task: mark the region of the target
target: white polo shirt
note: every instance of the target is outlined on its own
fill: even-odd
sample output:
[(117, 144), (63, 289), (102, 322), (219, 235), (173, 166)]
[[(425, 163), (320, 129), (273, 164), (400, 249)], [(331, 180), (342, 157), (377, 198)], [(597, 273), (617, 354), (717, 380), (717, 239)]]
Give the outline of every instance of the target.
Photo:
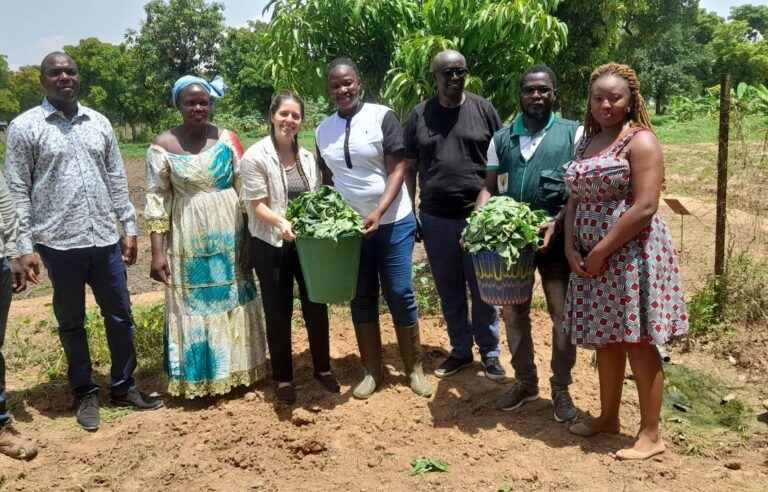
[[(348, 120), (335, 113), (321, 122), (316, 131), (316, 141), (319, 157), (332, 173), (334, 186), (353, 209), (365, 217), (376, 208), (385, 189), (387, 174), (384, 156), (404, 151), (402, 128), (394, 113), (386, 106), (364, 102), (359, 111), (352, 116), (349, 122), (349, 137), (346, 136)], [(400, 191), (382, 217), (380, 224), (389, 224), (405, 218), (412, 212), (412, 205), (404, 182)]]

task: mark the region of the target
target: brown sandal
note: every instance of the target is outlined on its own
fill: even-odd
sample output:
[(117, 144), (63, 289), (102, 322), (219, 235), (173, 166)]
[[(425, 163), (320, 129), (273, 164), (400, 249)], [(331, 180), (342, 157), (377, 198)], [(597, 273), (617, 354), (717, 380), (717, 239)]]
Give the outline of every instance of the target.
[(0, 427), (0, 453), (15, 459), (24, 460), (31, 460), (37, 455), (38, 451), (37, 446), (32, 442), (21, 437), (20, 433), (10, 424)]

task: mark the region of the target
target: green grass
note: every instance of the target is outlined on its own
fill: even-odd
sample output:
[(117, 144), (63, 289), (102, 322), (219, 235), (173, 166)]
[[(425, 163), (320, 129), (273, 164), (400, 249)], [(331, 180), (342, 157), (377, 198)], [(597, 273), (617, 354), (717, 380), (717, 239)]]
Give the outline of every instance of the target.
[[(652, 116), (652, 124), (662, 144), (687, 144), (710, 143), (714, 144), (718, 143), (719, 121), (716, 117), (703, 117), (684, 122), (677, 122), (668, 116)], [(749, 140), (760, 140), (766, 129), (761, 117), (752, 115), (746, 118), (745, 134)], [(732, 124), (731, 129), (731, 139), (733, 140), (735, 131)]]
[(747, 419), (751, 410), (737, 398), (724, 403), (720, 402), (729, 392), (726, 384), (710, 374), (681, 365), (665, 365), (665, 384), (662, 411), (662, 419), (665, 423), (667, 434), (689, 454), (704, 454), (717, 445), (726, 444), (725, 441), (743, 440), (747, 438), (748, 432)]
[[(34, 322), (26, 316), (17, 320), (13, 329), (9, 331), (9, 340), (7, 356), (10, 369), (19, 371), (30, 368), (36, 368), (42, 378), (51, 381), (64, 379), (66, 375), (67, 365), (63, 350), (59, 343), (51, 343), (40, 346), (40, 339), (29, 335), (48, 331), (48, 336), (57, 337), (57, 324), (44, 320)], [(135, 328), (134, 340), (139, 366), (145, 374), (156, 374), (161, 371), (163, 362), (163, 349), (164, 305), (158, 304), (150, 307), (137, 307), (133, 309)], [(94, 366), (108, 370), (111, 358), (105, 332), (104, 321), (97, 310), (89, 310), (86, 315), (86, 329), (91, 358)]]
[(315, 139), (314, 130), (310, 129), (308, 130), (302, 130), (299, 134), (299, 145), (312, 152), (314, 152), (315, 148)]
[(439, 295), (436, 288), (430, 266), (427, 260), (413, 263), (413, 283), (418, 310), (419, 314), (424, 315), (433, 316), (441, 314), (441, 305)]
[(145, 143), (121, 143), (119, 144), (121, 154), (124, 159), (144, 159), (146, 155), (149, 142)]
[[(161, 370), (163, 362), (163, 335), (165, 308), (164, 304), (159, 304), (149, 307), (137, 307), (132, 309), (135, 327), (134, 342), (139, 366), (145, 373), (157, 373)], [(104, 320), (97, 310), (87, 312), (86, 328), (92, 360), (95, 366), (109, 367), (110, 355), (105, 332)]]

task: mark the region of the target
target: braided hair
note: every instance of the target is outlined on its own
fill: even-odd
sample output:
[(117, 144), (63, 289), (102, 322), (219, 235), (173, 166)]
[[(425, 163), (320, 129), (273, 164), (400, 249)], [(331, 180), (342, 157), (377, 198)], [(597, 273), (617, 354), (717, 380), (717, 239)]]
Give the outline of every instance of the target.
[[(631, 127), (639, 126), (653, 131), (650, 117), (648, 113), (644, 99), (640, 92), (640, 83), (634, 70), (627, 65), (616, 63), (609, 63), (600, 66), (593, 71), (590, 78), (589, 87), (589, 97), (591, 98), (592, 87), (596, 80), (604, 76), (613, 75), (624, 79), (628, 84), (630, 92), (630, 105), (627, 117)], [(588, 104), (584, 124), (584, 128), (585, 136), (593, 136), (601, 131), (601, 127), (592, 115), (589, 102)]]

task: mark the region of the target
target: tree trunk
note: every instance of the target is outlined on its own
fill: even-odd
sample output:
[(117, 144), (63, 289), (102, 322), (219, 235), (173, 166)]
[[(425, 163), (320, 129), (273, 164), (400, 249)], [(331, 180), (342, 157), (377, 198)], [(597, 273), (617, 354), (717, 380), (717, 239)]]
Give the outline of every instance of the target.
[(655, 99), (655, 113), (658, 115), (664, 115), (663, 97), (661, 92), (660, 92), (656, 94)]
[(131, 141), (134, 142), (136, 141), (136, 131), (135, 124), (131, 123), (132, 124), (129, 124), (131, 132)]

